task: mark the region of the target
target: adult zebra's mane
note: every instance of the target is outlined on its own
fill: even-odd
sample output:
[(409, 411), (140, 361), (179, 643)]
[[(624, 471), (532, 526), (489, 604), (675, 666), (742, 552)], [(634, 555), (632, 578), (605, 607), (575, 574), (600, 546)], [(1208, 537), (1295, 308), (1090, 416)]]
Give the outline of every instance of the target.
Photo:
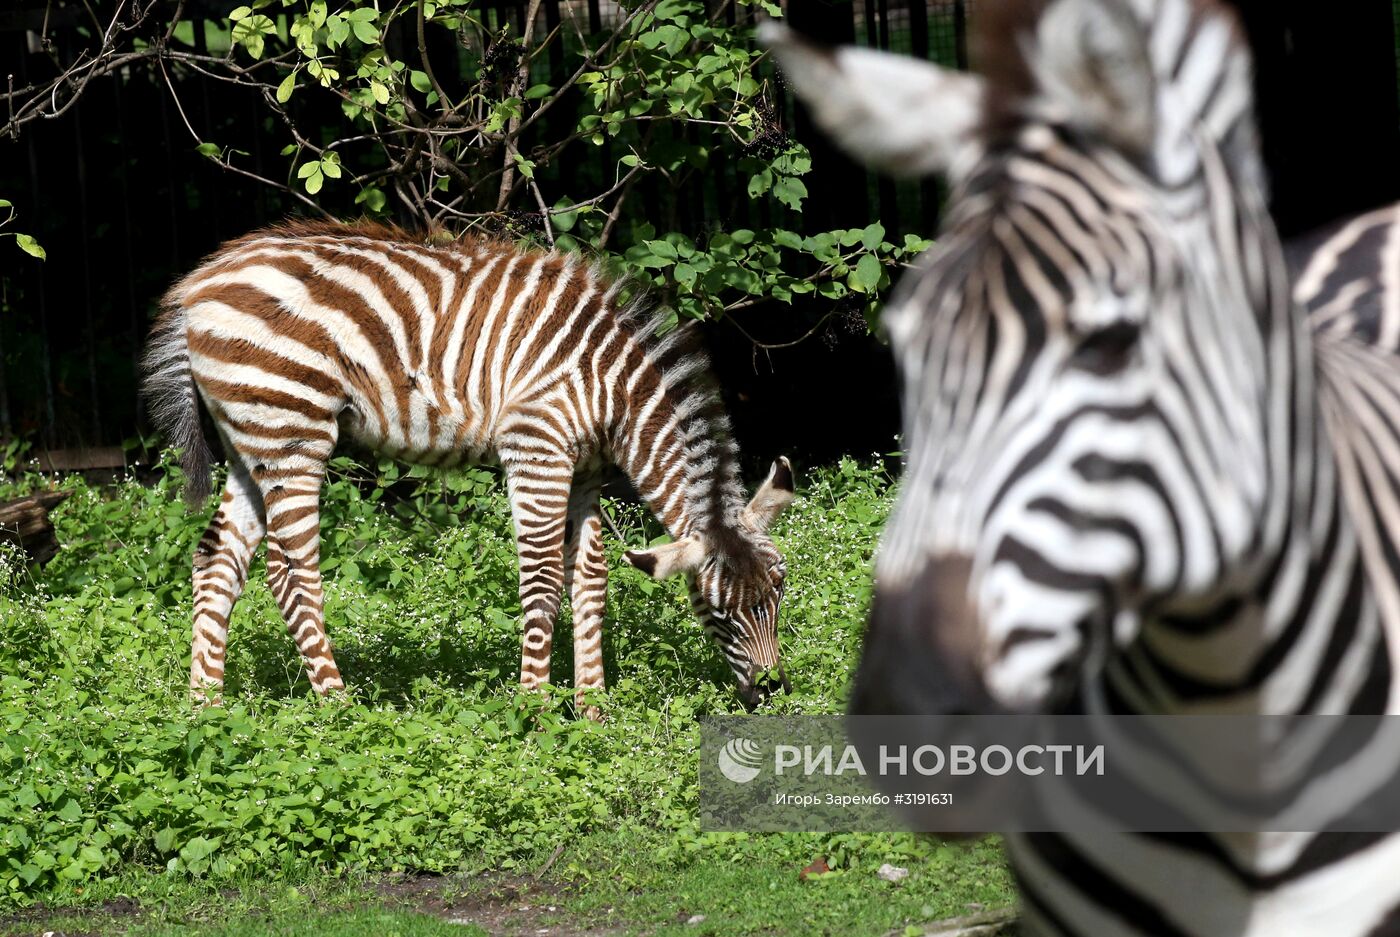
[(1001, 0), (978, 11), (973, 39), (978, 67), (986, 82), (982, 134), (985, 145), (993, 147), (1012, 138), (1028, 121), (1049, 120), (1106, 142), (1170, 186), (1182, 184), (1199, 169), (1200, 132), (1212, 138), (1262, 191), (1266, 179), (1259, 163), (1252, 107), (1252, 59), (1238, 17), (1218, 0), (1078, 0), (1075, 4), (1045, 0)]

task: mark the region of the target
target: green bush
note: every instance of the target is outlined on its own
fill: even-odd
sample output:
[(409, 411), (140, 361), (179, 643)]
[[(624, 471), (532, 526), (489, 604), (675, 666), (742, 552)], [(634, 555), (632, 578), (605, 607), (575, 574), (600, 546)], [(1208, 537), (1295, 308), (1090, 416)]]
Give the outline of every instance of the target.
[[(69, 480), (74, 495), (54, 513), (63, 551), (43, 572), (31, 572), (13, 552), (0, 553), (0, 840), (0, 900), (59, 899), (90, 881), (136, 866), (214, 880), (281, 874), (290, 869), (364, 870), (509, 868), (588, 831), (637, 830), (660, 844), (657, 861), (683, 861), (698, 854), (789, 853), (804, 864), (819, 847), (837, 862), (857, 862), (861, 837), (700, 835), (695, 825), (697, 714), (738, 709), (727, 669), (692, 619), (680, 583), (655, 583), (616, 561), (622, 545), (608, 537), (613, 570), (606, 640), (610, 687), (603, 725), (573, 719), (567, 689), (522, 696), (516, 688), (519, 637), (515, 560), (504, 493), (489, 472), (471, 470), (438, 477), (385, 464), (377, 474), (338, 459), (323, 502), (328, 626), (352, 691), (343, 699), (321, 702), (312, 696), (257, 564), (232, 622), (226, 706), (194, 712), (186, 698), (190, 605), (189, 558), (208, 516), (186, 512), (176, 497), (178, 470), (152, 488), (131, 481), (106, 490)], [(848, 461), (815, 473), (774, 531), (791, 569), (780, 631), (795, 694), (775, 700), (776, 712), (827, 712), (840, 710), (869, 595), (868, 563), (891, 497), (883, 472)], [(655, 532), (635, 509), (610, 505), (628, 538), (641, 543)], [(568, 630), (556, 633), (556, 681), (568, 682)], [(907, 836), (879, 854), (928, 849)], [(25, 484), (0, 484), (0, 499)]]

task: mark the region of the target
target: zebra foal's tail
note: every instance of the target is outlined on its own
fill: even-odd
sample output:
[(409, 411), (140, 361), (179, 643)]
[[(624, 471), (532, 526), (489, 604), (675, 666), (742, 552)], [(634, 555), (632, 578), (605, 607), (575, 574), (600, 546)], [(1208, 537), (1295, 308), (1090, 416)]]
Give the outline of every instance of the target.
[(189, 362), (185, 309), (176, 296), (177, 290), (171, 290), (162, 300), (162, 309), (150, 334), (142, 360), (143, 379), (142, 388), (152, 421), (164, 433), (167, 443), (181, 449), (180, 462), (186, 476), (185, 501), (192, 506), (201, 505), (207, 498), (211, 490), (210, 473), (211, 454), (201, 427), (198, 396)]

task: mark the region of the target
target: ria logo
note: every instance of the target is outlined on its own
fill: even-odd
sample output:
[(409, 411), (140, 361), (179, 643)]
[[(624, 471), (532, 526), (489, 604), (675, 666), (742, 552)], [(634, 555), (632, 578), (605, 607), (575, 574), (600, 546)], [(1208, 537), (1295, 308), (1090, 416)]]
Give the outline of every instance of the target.
[(760, 744), (746, 738), (738, 737), (731, 740), (721, 748), (717, 759), (720, 771), (728, 780), (741, 784), (751, 782), (760, 772), (762, 760)]

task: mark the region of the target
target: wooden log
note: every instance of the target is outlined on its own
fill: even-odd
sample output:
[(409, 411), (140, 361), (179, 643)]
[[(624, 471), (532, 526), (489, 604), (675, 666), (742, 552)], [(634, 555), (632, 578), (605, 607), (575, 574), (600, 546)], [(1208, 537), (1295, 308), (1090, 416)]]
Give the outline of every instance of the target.
[[(1019, 932), (1014, 908), (995, 909), (916, 926), (921, 937), (1015, 937)], [(886, 937), (894, 937), (915, 932), (907, 928), (890, 932)]]
[(22, 548), (35, 563), (44, 564), (57, 553), (59, 546), (49, 514), (50, 510), (70, 496), (72, 492), (62, 491), (41, 493), (23, 498), (0, 503), (0, 540), (16, 544)]
[(92, 469), (108, 469), (125, 467), (127, 462), (125, 451), (120, 447), (93, 447), (69, 449), (49, 450), (38, 453), (39, 470), (43, 472), (76, 471), (84, 471)]

